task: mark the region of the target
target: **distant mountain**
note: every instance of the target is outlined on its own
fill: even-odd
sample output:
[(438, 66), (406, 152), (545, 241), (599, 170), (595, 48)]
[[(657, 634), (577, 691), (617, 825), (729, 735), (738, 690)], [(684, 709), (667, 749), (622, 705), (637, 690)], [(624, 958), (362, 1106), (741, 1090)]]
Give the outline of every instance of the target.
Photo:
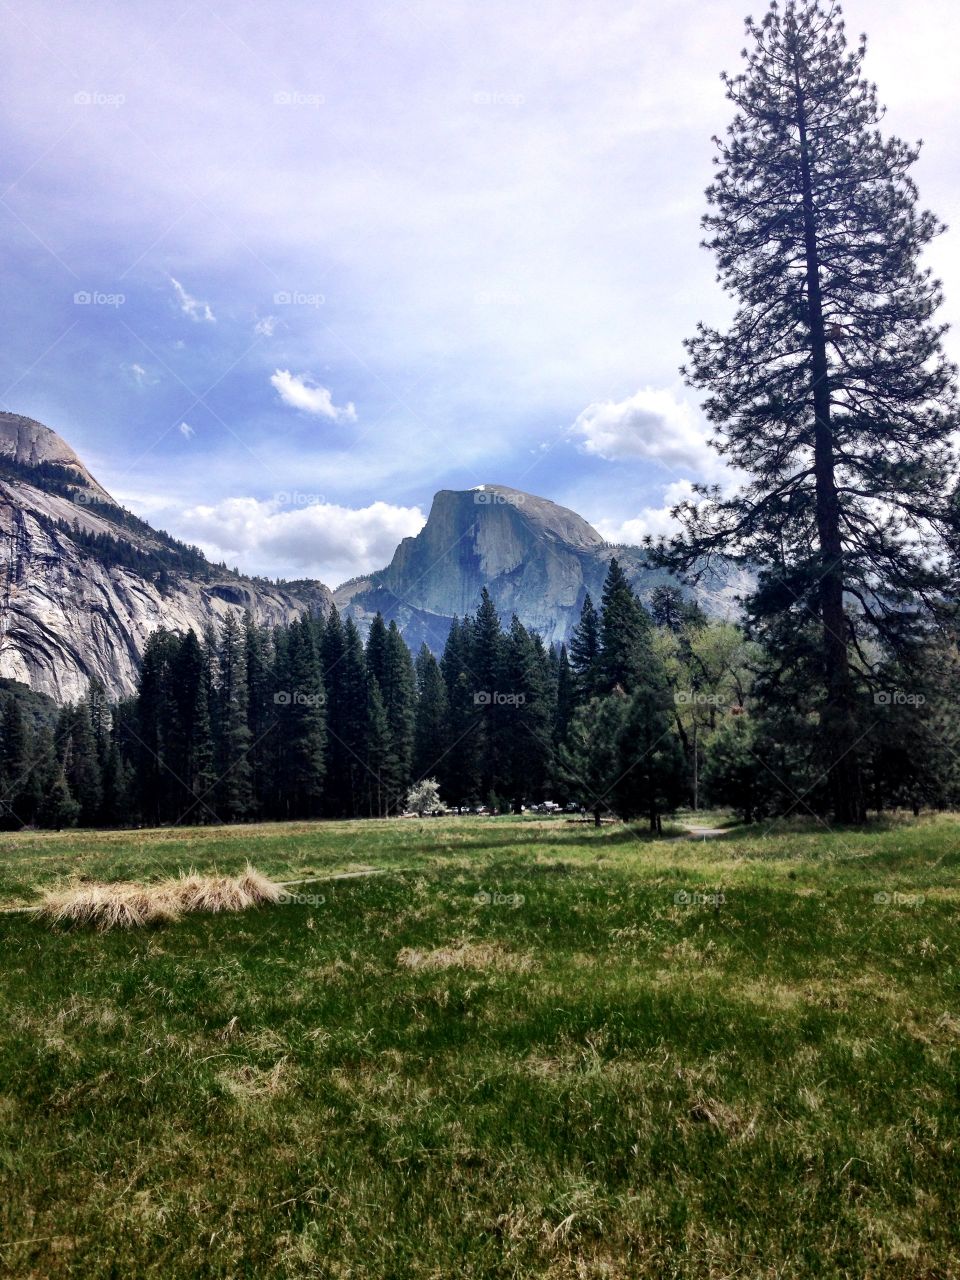
[[(500, 613), (508, 620), (514, 612), (527, 627), (537, 630), (548, 643), (567, 639), (578, 620), (586, 593), (598, 601), (611, 559), (617, 557), (641, 598), (648, 598), (657, 585), (675, 582), (665, 571), (650, 568), (641, 548), (609, 546), (589, 523), (574, 512), (546, 499), (501, 485), (486, 485), (467, 491), (442, 490), (435, 496), (426, 525), (416, 537), (402, 540), (388, 568), (344, 584), (333, 594), (337, 606), (364, 626), (379, 609), (387, 619), (395, 619), (412, 648), (424, 641), (435, 650), (442, 646), (454, 615), (461, 616), (474, 610), (486, 585)], [(700, 587), (696, 593), (707, 613), (724, 616), (736, 612), (735, 598), (750, 579), (731, 565), (728, 573)]]
[(62, 702), (81, 695), (90, 677), (96, 674), (114, 697), (133, 691), (141, 652), (150, 633), (159, 627), (202, 630), (228, 613), (249, 609), (257, 620), (270, 625), (295, 618), (307, 609), (328, 609), (332, 596), (321, 583), (298, 583), (282, 588), (213, 566), (202, 553), (153, 528), (122, 508), (95, 479), (64, 440), (37, 421), (9, 413), (0, 413), (0, 676), (19, 681)]
[[(201, 632), (230, 612), (249, 610), (256, 620), (270, 626), (335, 604), (365, 631), (377, 610), (397, 622), (413, 650), (424, 641), (437, 652), (444, 644), (452, 618), (475, 610), (486, 585), (506, 621), (514, 612), (549, 643), (569, 638), (587, 593), (598, 601), (611, 558), (617, 556), (642, 599), (671, 577), (649, 567), (640, 548), (609, 546), (583, 517), (544, 498), (501, 485), (436, 493), (426, 525), (416, 537), (402, 540), (388, 567), (344, 584), (333, 594), (320, 582), (290, 582), (281, 587), (213, 565), (200, 550), (155, 529), (119, 505), (59, 435), (31, 418), (0, 412), (0, 677), (20, 682), (61, 702), (81, 696), (91, 675), (99, 677), (114, 697), (132, 693), (146, 639), (158, 627)], [(732, 567), (729, 574), (696, 592), (709, 614), (735, 613), (735, 598), (750, 579)]]

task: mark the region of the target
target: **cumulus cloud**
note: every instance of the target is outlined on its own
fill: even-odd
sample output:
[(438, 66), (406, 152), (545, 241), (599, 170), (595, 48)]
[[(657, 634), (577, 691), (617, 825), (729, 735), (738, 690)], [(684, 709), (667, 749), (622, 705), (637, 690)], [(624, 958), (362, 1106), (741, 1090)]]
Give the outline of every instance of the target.
[(254, 332), (259, 336), (272, 337), (279, 322), (278, 317), (271, 315), (257, 319), (254, 326)]
[(333, 421), (356, 421), (357, 416), (354, 404), (350, 402), (341, 407), (334, 405), (331, 391), (314, 381), (309, 374), (294, 374), (287, 370), (277, 369), (269, 380), (285, 404), (312, 415), (325, 417)]
[(200, 505), (183, 511), (176, 522), (179, 534), (199, 543), (216, 560), (225, 559), (247, 571), (271, 575), (316, 577), (332, 585), (388, 564), (401, 538), (417, 534), (426, 521), (419, 507), (402, 507), (379, 501), (361, 509), (311, 499), (314, 495), (288, 493), (267, 501), (250, 497), (230, 498), (215, 505)]
[(647, 535), (657, 538), (664, 535), (668, 536), (679, 531), (679, 526), (671, 515), (672, 509), (680, 503), (695, 498), (691, 481), (679, 480), (665, 486), (662, 495), (663, 505), (659, 507), (646, 507), (636, 516), (620, 522), (600, 519), (594, 525), (607, 542), (640, 545)]
[(183, 286), (180, 282), (171, 276), (170, 281), (175, 290), (181, 311), (195, 321), (215, 322), (215, 317), (208, 303), (202, 301), (192, 296)]
[(195, 429), (184, 421), (181, 421), (178, 428), (180, 434), (186, 439), (191, 439), (195, 434)]
[(649, 460), (660, 462), (668, 467), (689, 469), (701, 477), (713, 477), (723, 467), (715, 451), (709, 448), (706, 428), (690, 405), (676, 398), (670, 391), (648, 387), (621, 401), (605, 401), (592, 403), (580, 413), (573, 426), (573, 433), (581, 438), (584, 451), (610, 461)]

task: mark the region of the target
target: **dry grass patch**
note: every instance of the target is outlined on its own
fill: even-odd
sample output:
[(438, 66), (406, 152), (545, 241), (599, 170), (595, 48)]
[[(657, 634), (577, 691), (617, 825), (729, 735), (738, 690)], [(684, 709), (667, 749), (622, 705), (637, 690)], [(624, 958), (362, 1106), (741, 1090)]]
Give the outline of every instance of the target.
[(248, 1064), (235, 1068), (229, 1068), (218, 1072), (216, 1078), (221, 1087), (238, 1102), (248, 1102), (270, 1098), (284, 1091), (293, 1084), (292, 1073), (286, 1057), (282, 1057), (269, 1068), (258, 1068)]
[(533, 967), (533, 961), (528, 953), (511, 953), (499, 943), (463, 943), (428, 951), (404, 947), (397, 955), (397, 965), (413, 970), (447, 970), (451, 969), (478, 970), (492, 970), (504, 972), (524, 972)]
[(183, 911), (216, 913), (224, 911), (241, 911), (253, 906), (278, 903), (284, 895), (284, 890), (249, 864), (239, 877), (206, 875), (190, 872), (158, 886), (159, 890), (171, 893)]
[(283, 898), (284, 890), (248, 864), (241, 876), (201, 875), (195, 872), (182, 873), (179, 877), (152, 884), (129, 882), (83, 885), (47, 892), (38, 910), (39, 916), (58, 926), (90, 926), (102, 931), (139, 928), (175, 922), (185, 913), (204, 912), (242, 911), (254, 906), (276, 903)]
[(98, 884), (48, 892), (38, 910), (39, 915), (57, 926), (91, 926), (101, 931), (138, 928), (177, 921), (183, 908), (164, 885), (151, 886), (120, 882), (111, 884)]

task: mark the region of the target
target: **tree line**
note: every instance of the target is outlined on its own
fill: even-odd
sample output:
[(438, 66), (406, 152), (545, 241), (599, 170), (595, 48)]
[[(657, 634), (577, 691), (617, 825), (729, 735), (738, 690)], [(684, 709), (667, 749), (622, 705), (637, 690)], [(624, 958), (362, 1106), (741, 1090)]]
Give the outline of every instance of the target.
[[(354, 621), (333, 609), (269, 629), (232, 613), (202, 635), (158, 630), (147, 641), (135, 695), (112, 704), (96, 679), (79, 702), (60, 708), (9, 683), (0, 693), (0, 819), (5, 827), (122, 826), (391, 816), (404, 812), (413, 785), (434, 778), (445, 806), (519, 812), (544, 800), (585, 808), (598, 824), (607, 812), (658, 830), (663, 816), (683, 804), (732, 806), (748, 820), (779, 814), (824, 815), (830, 810), (829, 776), (820, 753), (815, 687), (800, 674), (785, 681), (780, 652), (767, 647), (765, 632), (705, 617), (698, 605), (675, 588), (659, 586), (643, 604), (614, 558), (597, 605), (587, 596), (569, 644), (548, 646), (515, 617), (505, 627), (486, 589), (474, 614), (454, 621), (439, 658), (424, 645), (414, 658), (396, 625), (376, 615), (364, 640)], [(863, 709), (871, 727), (862, 754), (866, 796), (874, 808), (948, 806), (960, 803), (960, 739), (955, 694), (942, 673), (958, 666), (955, 645), (930, 646), (921, 669), (887, 671), (887, 691)], [(816, 652), (814, 623), (806, 643)]]

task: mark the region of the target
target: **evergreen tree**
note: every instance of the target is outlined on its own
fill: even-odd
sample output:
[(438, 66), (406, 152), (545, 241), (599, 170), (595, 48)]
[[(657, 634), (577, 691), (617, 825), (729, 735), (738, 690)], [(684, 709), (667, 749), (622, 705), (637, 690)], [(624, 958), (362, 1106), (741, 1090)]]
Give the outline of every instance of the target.
[(748, 715), (739, 714), (728, 717), (709, 744), (704, 771), (704, 785), (711, 804), (730, 807), (749, 824), (764, 814), (770, 776), (758, 756), (753, 723)]
[(618, 740), (618, 776), (613, 791), (618, 812), (625, 820), (644, 815), (648, 820), (651, 832), (660, 832), (662, 813), (676, 808), (683, 800), (687, 784), (685, 760), (680, 742), (672, 730), (672, 706), (668, 699), (666, 681), (655, 677), (645, 680), (628, 701)]
[(382, 694), (386, 687), (387, 655), (388, 640), (386, 624), (381, 612), (377, 611), (371, 623), (365, 650), (366, 668), (369, 675), (376, 680)]
[(77, 803), (76, 819), (84, 826), (95, 826), (100, 816), (103, 800), (102, 772), (88, 703), (84, 701), (63, 708), (58, 724), (57, 736), (62, 745), (65, 778), (71, 794)]
[(35, 769), (38, 796), (37, 819), (40, 826), (57, 831), (74, 825), (79, 815), (80, 806), (71, 793), (65, 774), (63, 759), (58, 751), (55, 736), (49, 726), (43, 726), (38, 735)]
[(134, 780), (132, 769), (125, 761), (119, 746), (115, 740), (111, 740), (102, 770), (103, 787), (102, 824), (108, 827), (128, 826), (134, 819), (131, 792)]
[(164, 760), (176, 789), (176, 797), (170, 816), (175, 821), (189, 813), (193, 822), (205, 822), (211, 819), (212, 790), (216, 782), (216, 752), (210, 715), (211, 683), (207, 654), (193, 631), (189, 631), (180, 639), (178, 648), (170, 656), (169, 671), (171, 713)]
[(708, 619), (698, 601), (686, 598), (681, 590), (675, 586), (661, 585), (654, 588), (650, 597), (650, 616), (655, 626), (666, 630), (675, 635), (685, 635), (692, 629), (707, 625)]
[(396, 762), (394, 757), (387, 713), (377, 680), (371, 676), (367, 691), (366, 760), (367, 776), (365, 780), (368, 797), (367, 811), (371, 816), (384, 817), (390, 812), (390, 803), (396, 787)]
[(513, 696), (514, 691), (502, 687), (503, 636), (500, 619), (488, 590), (484, 586), (474, 621), (472, 639), (470, 669), (475, 681), (474, 698), (478, 722), (478, 753), (480, 794), (486, 799), (496, 793), (499, 785), (502, 766), (505, 696)]
[(345, 689), (345, 642), (343, 625), (338, 611), (334, 605), (328, 614), (321, 647), (322, 682), (326, 692), (327, 725), (325, 809), (328, 816), (344, 816), (349, 812), (350, 764), (346, 739), (349, 735), (348, 723), (351, 717)]
[(288, 699), (277, 705), (277, 734), (284, 743), (283, 768), (280, 784), (284, 816), (301, 819), (319, 816), (325, 771), (326, 729), (325, 698), (315, 640), (315, 630), (305, 618), (291, 624), (287, 638), (287, 669), (290, 688)]
[(470, 668), (472, 657), (472, 628), (467, 618), (460, 622), (454, 617), (439, 665), (446, 689), (448, 725), (443, 754), (437, 763), (437, 772), (442, 792), (450, 804), (460, 809), (479, 795), (479, 717), (475, 700), (476, 682)]
[(173, 713), (171, 682), (169, 678), (169, 664), (179, 645), (178, 638), (172, 633), (161, 628), (151, 634), (145, 646), (138, 685), (136, 723), (129, 726), (128, 730), (136, 756), (136, 772), (140, 790), (139, 805), (145, 821), (154, 826), (165, 820), (172, 807), (168, 801), (171, 790), (171, 776), (164, 765)]
[(89, 679), (85, 700), (89, 709), (89, 713), (98, 764), (102, 776), (106, 768), (112, 740), (112, 715), (109, 700), (105, 686), (99, 677), (94, 676)]
[(230, 613), (224, 618), (219, 636), (216, 700), (217, 781), (215, 786), (216, 810), (223, 821), (232, 822), (247, 816), (252, 805), (251, 768), (248, 756), (252, 740), (248, 720), (248, 697), (245, 641), (243, 629), (235, 614)]
[(627, 696), (621, 691), (603, 698), (593, 698), (578, 708), (572, 719), (568, 736), (560, 748), (558, 765), (561, 777), (579, 802), (593, 813), (595, 825), (600, 826), (603, 812), (612, 806), (616, 787), (622, 772), (620, 740), (629, 703)]
[(600, 623), (599, 690), (603, 696), (619, 688), (629, 694), (636, 689), (644, 677), (645, 670), (651, 661), (651, 631), (649, 618), (635, 594), (617, 560), (612, 558), (603, 589)]
[(941, 612), (953, 586), (935, 549), (953, 537), (954, 514), (945, 478), (956, 471), (950, 438), (958, 423), (954, 371), (942, 353), (941, 286), (920, 263), (921, 254), (943, 227), (931, 213), (919, 211), (911, 170), (920, 148), (881, 135), (876, 89), (862, 74), (866, 42), (849, 50), (838, 6), (813, 0), (789, 0), (782, 10), (774, 3), (760, 25), (749, 21), (744, 73), (725, 80), (736, 114), (725, 139), (717, 140), (719, 168), (707, 195), (711, 209), (704, 222), (725, 289), (737, 299), (737, 311), (726, 334), (703, 326), (689, 343), (691, 385), (707, 391), (706, 412), (717, 429), (719, 450), (749, 481), (735, 496), (681, 506), (684, 531), (664, 560), (688, 571), (719, 552), (743, 555), (766, 567), (783, 588), (760, 593), (768, 606), (804, 610), (817, 621), (819, 653), (816, 706), (834, 813), (843, 821), (860, 821), (864, 812), (860, 765), (863, 718), (858, 673), (872, 645), (901, 655), (918, 641), (926, 621)]
[(549, 688), (549, 665), (539, 636), (532, 637), (514, 614), (509, 632), (504, 642), (502, 661), (503, 681), (511, 699), (500, 708), (503, 742), (501, 755), (502, 785), (515, 813), (521, 813), (525, 799), (542, 799), (550, 769), (553, 750), (552, 734), (554, 717)]
[(414, 757), (413, 772), (416, 779), (420, 780), (435, 772), (438, 768), (446, 747), (448, 728), (448, 709), (446, 689), (438, 662), (427, 646), (423, 644), (417, 656), (416, 664), (417, 695), (414, 740)]
[(558, 656), (556, 683), (556, 705), (553, 737), (555, 747), (565, 740), (571, 720), (577, 705), (578, 698), (577, 681), (569, 660), (566, 644), (561, 644)]
[(244, 638), (247, 688), (247, 717), (251, 746), (248, 754), (252, 800), (251, 816), (264, 817), (271, 801), (273, 756), (276, 744), (277, 703), (273, 700), (275, 692), (273, 660), (268, 629), (256, 624), (248, 610), (244, 613)]
[(29, 798), (30, 742), (27, 727), (20, 705), (16, 697), (10, 695), (5, 698), (0, 719), (0, 826), (4, 829), (19, 829), (28, 819), (23, 802)]
[(111, 745), (107, 768), (104, 772), (104, 797), (105, 819), (108, 825), (130, 825), (143, 820), (141, 805), (142, 790), (138, 770), (141, 757), (138, 735), (139, 721), (138, 697), (134, 696), (123, 699), (111, 708)]
[[(263, 767), (267, 780), (264, 801), (265, 811), (270, 817), (282, 819), (287, 813), (286, 781), (288, 774), (288, 744), (281, 728), (283, 707), (292, 699), (293, 679), (290, 669), (289, 650), (289, 629), (285, 624), (273, 627), (271, 646), (271, 659), (268, 689), (264, 691), (266, 705), (263, 715)], [(322, 678), (324, 640), (321, 636), (318, 646), (318, 661)], [(328, 775), (329, 761), (325, 751), (324, 774)], [(325, 718), (329, 715), (329, 698), (326, 699)]]
[(601, 682), (599, 665), (600, 661), (600, 619), (589, 593), (584, 598), (579, 621), (571, 636), (569, 650), (569, 661), (576, 678), (576, 692), (579, 701), (585, 701), (599, 694)]
[(363, 645), (353, 619), (348, 619), (343, 629), (344, 651), (342, 686), (344, 717), (342, 723), (342, 743), (346, 754), (347, 774), (347, 791), (345, 812), (350, 815), (360, 814), (366, 779), (366, 740), (368, 721), (368, 686)]
[(390, 774), (389, 806), (391, 812), (401, 811), (412, 779), (416, 705), (416, 678), (410, 651), (402, 637), (395, 621), (391, 621), (387, 631), (382, 682), (378, 681), (382, 693), (389, 728), (392, 763)]

